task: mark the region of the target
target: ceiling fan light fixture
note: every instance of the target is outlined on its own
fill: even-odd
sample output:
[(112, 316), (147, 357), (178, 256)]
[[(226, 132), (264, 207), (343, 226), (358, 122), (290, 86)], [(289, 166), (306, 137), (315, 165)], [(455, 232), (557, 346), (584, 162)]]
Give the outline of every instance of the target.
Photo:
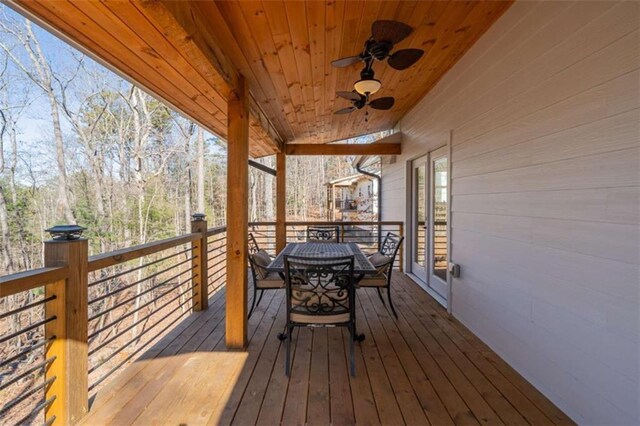
[(370, 78), (366, 79), (362, 79), (357, 81), (354, 85), (354, 89), (359, 93), (363, 95), (370, 95), (375, 93), (380, 90), (381, 86), (382, 86), (380, 81), (374, 78)]

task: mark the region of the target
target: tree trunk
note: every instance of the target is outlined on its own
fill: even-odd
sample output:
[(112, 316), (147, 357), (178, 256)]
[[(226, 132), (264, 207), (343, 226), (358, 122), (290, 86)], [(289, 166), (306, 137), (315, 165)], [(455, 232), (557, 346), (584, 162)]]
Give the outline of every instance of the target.
[(0, 186), (0, 230), (2, 238), (2, 263), (4, 274), (9, 274), (14, 272), (14, 267), (11, 252), (11, 245), (6, 201), (4, 193), (4, 187)]
[(200, 213), (205, 213), (205, 169), (204, 165), (205, 155), (205, 146), (204, 133), (202, 128), (198, 127), (197, 140), (197, 202), (197, 211)]

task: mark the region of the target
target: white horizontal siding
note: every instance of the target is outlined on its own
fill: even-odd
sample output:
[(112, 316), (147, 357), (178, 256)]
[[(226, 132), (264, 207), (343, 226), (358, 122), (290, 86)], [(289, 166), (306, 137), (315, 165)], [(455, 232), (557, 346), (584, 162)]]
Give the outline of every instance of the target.
[(403, 133), (403, 153), (394, 164), (383, 166), (383, 220), (405, 220), (406, 171), (410, 160), (446, 144), (452, 130), (452, 260), (462, 266), (462, 276), (453, 282), (453, 314), (577, 421), (583, 423), (640, 424), (640, 98), (640, 4), (636, 2), (516, 2), (413, 110), (397, 126)]

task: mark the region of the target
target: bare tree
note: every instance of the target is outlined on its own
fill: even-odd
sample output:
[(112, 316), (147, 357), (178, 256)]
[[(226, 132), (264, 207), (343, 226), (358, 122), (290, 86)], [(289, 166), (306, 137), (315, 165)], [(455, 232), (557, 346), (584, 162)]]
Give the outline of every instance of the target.
[(1, 21), (0, 28), (4, 33), (9, 35), (20, 44), (29, 57), (30, 64), (25, 63), (4, 40), (0, 42), (0, 47), (20, 70), (38, 87), (43, 91), (49, 102), (56, 152), (56, 161), (58, 176), (58, 193), (59, 201), (65, 220), (69, 223), (76, 223), (71, 207), (67, 174), (65, 163), (65, 150), (58, 102), (53, 84), (53, 73), (49, 62), (43, 52), (40, 44), (33, 31), (30, 21), (25, 19), (23, 26), (8, 24), (6, 20)]

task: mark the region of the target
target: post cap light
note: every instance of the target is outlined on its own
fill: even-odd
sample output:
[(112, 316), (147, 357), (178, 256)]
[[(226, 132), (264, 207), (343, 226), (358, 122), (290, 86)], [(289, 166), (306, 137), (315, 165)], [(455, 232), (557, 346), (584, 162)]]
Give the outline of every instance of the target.
[(60, 241), (79, 240), (83, 232), (87, 228), (77, 225), (56, 225), (56, 226), (46, 229), (45, 232), (48, 232), (53, 240)]
[(192, 216), (192, 220), (195, 221), (201, 221), (205, 220), (206, 216), (204, 213), (193, 213)]

